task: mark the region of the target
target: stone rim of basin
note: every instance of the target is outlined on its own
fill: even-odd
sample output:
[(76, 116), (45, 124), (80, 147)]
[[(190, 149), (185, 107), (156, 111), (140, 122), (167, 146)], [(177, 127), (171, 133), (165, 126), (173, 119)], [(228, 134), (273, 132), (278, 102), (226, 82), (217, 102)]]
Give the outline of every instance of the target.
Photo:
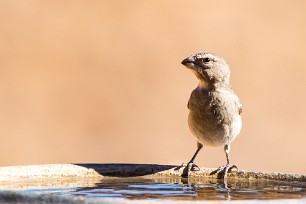
[[(180, 177), (183, 168), (178, 169), (178, 166), (172, 165), (146, 164), (133, 164), (111, 163), (101, 164), (93, 163), (91, 164), (85, 163), (83, 164), (55, 164), (37, 165), (15, 166), (0, 167), (0, 182), (17, 181), (21, 181), (37, 179), (51, 179), (74, 178), (96, 178), (119, 177), (133, 177), (137, 176), (162, 177)], [(306, 174), (296, 174), (272, 172), (256, 172), (243, 170), (239, 170), (228, 174), (228, 179), (261, 180), (270, 180), (292, 182), (301, 182), (306, 183)], [(203, 177), (201, 178), (219, 179), (218, 174), (211, 175), (211, 172), (216, 169), (204, 168), (203, 167), (198, 170), (191, 173), (191, 178), (196, 178)]]

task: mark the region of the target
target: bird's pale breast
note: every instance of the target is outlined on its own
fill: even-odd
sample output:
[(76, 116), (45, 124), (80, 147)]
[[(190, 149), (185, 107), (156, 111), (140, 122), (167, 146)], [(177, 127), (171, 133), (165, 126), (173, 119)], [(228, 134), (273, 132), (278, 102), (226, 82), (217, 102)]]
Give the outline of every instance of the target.
[(241, 106), (238, 98), (230, 88), (220, 88), (213, 91), (209, 91), (205, 89), (199, 87), (192, 92), (192, 93), (188, 103), (189, 112), (188, 121), (189, 126), (192, 132), (197, 138), (199, 142), (205, 145), (212, 146), (216, 146), (228, 144), (232, 142), (239, 133), (241, 128), (240, 106)]

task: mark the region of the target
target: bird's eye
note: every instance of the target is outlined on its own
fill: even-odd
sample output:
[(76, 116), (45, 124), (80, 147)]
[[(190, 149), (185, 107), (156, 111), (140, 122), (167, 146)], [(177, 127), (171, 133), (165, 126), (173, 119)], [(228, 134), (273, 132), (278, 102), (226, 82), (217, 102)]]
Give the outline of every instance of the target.
[(207, 58), (203, 58), (202, 61), (205, 63), (207, 63), (211, 61), (211, 59), (206, 57)]

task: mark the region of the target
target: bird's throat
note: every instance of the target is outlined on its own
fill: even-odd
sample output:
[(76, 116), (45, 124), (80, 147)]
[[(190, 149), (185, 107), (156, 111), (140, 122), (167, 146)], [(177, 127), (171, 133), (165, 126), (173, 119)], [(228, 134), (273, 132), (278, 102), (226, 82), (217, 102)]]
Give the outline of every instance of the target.
[(211, 89), (212, 86), (208, 77), (208, 76), (203, 73), (195, 72), (195, 74), (199, 81), (199, 88), (204, 89)]
[(207, 89), (207, 91), (210, 87), (210, 86), (207, 82), (203, 80), (199, 80), (199, 85), (198, 86), (202, 89)]

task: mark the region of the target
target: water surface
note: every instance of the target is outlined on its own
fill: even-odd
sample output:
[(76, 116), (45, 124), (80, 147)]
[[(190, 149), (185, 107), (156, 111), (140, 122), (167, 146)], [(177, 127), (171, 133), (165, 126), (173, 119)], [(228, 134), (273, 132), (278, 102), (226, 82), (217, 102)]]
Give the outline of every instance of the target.
[(160, 199), (183, 200), (246, 200), (255, 199), (259, 200), (274, 199), (291, 199), (306, 198), (306, 184), (300, 183), (292, 183), (265, 181), (258, 181), (254, 182), (244, 181), (228, 181), (227, 186), (222, 182), (215, 180), (206, 180), (202, 179), (195, 180), (162, 178), (156, 179), (130, 178), (117, 178), (115, 179), (103, 179), (98, 182), (84, 185), (69, 187), (62, 187), (38, 189), (28, 189), (24, 191), (27, 191), (45, 193), (59, 195), (87, 197), (108, 197), (115, 198), (138, 199)]

